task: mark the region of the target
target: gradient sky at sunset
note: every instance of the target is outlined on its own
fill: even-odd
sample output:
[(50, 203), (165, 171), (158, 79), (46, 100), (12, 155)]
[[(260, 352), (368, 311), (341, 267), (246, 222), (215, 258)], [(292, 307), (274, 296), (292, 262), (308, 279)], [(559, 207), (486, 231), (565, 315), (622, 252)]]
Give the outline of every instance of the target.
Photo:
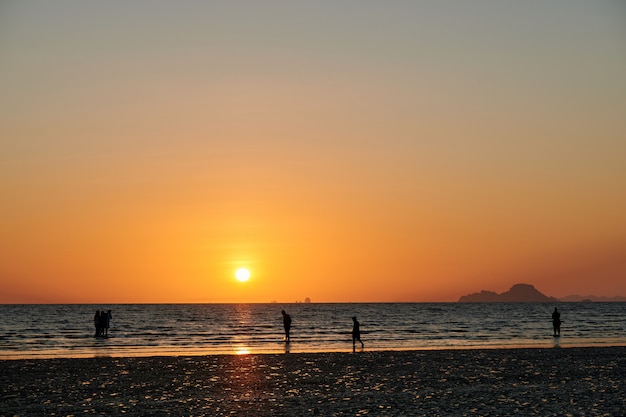
[[(0, 3), (0, 303), (251, 302), (288, 301), (456, 301), (459, 296), (484, 289), (503, 292), (516, 283), (531, 283), (547, 295), (626, 295), (626, 7), (620, 2), (575, 0), (502, 2), (494, 1), (181, 1), (84, 2), (86, 1), (7, 1)], [(233, 275), (240, 266), (250, 269), (251, 280), (240, 284)]]

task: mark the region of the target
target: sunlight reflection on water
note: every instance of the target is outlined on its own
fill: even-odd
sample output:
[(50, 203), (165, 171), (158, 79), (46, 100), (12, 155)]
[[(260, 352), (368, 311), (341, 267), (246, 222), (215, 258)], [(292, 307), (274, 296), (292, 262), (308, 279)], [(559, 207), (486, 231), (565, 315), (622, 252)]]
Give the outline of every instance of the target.
[[(562, 336), (557, 341), (552, 338), (550, 316), (553, 305), (539, 303), (481, 304), (446, 303), (355, 304), (295, 304), (278, 306), (274, 304), (166, 305), (115, 305), (102, 307), (114, 311), (109, 338), (94, 338), (92, 318), (96, 307), (91, 305), (1, 305), (2, 318), (0, 340), (0, 359), (27, 357), (60, 357), (194, 355), (268, 353), (333, 352), (351, 350), (351, 316), (358, 316), (361, 323), (362, 337), (367, 350), (453, 349), (466, 348), (599, 346), (626, 345), (626, 303), (559, 303), (563, 316)], [(285, 345), (280, 311), (284, 307), (293, 318), (292, 343)]]

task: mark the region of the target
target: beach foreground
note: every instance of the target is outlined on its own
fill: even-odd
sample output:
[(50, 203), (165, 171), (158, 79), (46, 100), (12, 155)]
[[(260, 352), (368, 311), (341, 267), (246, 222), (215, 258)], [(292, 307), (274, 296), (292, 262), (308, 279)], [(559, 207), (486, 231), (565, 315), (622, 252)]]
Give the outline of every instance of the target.
[(170, 357), (10, 360), (0, 361), (0, 415), (18, 416), (95, 414), (99, 415), (204, 416), (290, 416), (319, 415), (323, 416), (404, 415), (488, 416), (525, 415), (626, 416), (626, 347), (590, 348), (452, 350), (250, 355), (226, 355)]

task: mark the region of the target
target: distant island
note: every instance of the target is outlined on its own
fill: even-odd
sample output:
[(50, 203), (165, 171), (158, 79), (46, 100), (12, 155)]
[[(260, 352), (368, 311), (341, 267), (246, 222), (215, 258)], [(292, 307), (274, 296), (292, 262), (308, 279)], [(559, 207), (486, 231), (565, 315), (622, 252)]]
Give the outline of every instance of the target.
[(560, 301), (556, 298), (545, 295), (536, 289), (533, 285), (525, 284), (515, 284), (507, 291), (499, 294), (495, 292), (484, 290), (480, 292), (466, 295), (459, 298), (458, 302), (556, 302)]
[(579, 295), (572, 295), (560, 298), (560, 301), (567, 302), (626, 302), (626, 297), (622, 296), (615, 296), (611, 297), (588, 295), (583, 296)]

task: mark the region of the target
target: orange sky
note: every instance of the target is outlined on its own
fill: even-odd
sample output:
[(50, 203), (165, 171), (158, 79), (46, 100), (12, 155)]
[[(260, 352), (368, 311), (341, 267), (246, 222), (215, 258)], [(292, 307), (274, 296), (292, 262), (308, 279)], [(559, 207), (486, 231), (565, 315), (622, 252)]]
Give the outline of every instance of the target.
[[(626, 78), (625, 30), (618, 4), (559, 1), (557, 6), (472, 4), (441, 5), (363, 2), (322, 2), (296, 7), (280, 2), (189, 2), (185, 8), (139, 1), (130, 4), (14, 3), (0, 5), (0, 211), (0, 303), (291, 302), (309, 297), (314, 301), (456, 301), (459, 296), (484, 289), (502, 292), (517, 282), (531, 283), (547, 295), (626, 295)], [(248, 283), (237, 283), (233, 274), (238, 267), (248, 267), (253, 275)]]

